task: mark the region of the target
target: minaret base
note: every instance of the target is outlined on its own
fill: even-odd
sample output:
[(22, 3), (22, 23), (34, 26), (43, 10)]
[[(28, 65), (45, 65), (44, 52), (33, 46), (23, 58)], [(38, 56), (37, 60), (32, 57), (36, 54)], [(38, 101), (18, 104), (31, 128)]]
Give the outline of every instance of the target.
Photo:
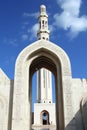
[(32, 125), (36, 126), (49, 125), (56, 126), (56, 122), (55, 111), (55, 103), (34, 103), (34, 124)]

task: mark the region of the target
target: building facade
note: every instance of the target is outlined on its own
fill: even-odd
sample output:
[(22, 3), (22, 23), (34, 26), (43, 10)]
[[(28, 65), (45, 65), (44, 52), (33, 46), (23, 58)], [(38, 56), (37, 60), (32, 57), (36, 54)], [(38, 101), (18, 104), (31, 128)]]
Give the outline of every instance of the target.
[[(87, 130), (87, 79), (72, 78), (71, 67), (70, 61), (69, 58), (63, 49), (53, 43), (49, 41), (48, 19), (48, 17), (46, 13), (46, 8), (43, 4), (40, 9), (39, 24), (39, 29), (37, 34), (38, 38), (38, 40), (25, 48), (24, 48), (18, 56), (16, 62), (15, 67), (15, 71), (14, 80), (10, 80), (2, 70), (1, 68), (0, 71), (0, 130), (31, 130), (32, 124), (31, 108), (32, 92), (32, 77), (34, 73), (38, 70), (42, 69), (42, 71), (46, 70), (46, 74), (48, 70), (49, 71), (53, 73), (55, 77), (55, 83), (56, 99), (55, 108), (52, 102), (52, 95), (51, 93), (52, 89), (46, 94), (48, 87), (46, 87), (44, 92), (39, 91), (42, 87), (39, 88), (40, 83), (38, 78), (39, 85), (38, 83), (37, 99), (37, 103), (35, 105), (35, 109), (34, 113), (36, 114), (36, 117), (40, 119), (43, 116), (47, 115), (47, 124), (51, 124), (52, 119), (49, 120), (49, 117), (52, 118), (56, 116), (54, 123), (54, 125), (56, 121), (56, 130)], [(42, 126), (41, 121), (45, 123), (43, 119), (38, 121)], [(40, 71), (37, 72), (43, 74), (41, 73), (44, 73)], [(45, 98), (49, 95), (50, 98)], [(40, 115), (38, 114), (39, 112), (37, 111), (40, 111)], [(37, 123), (35, 118), (35, 124)], [(51, 75), (49, 74), (48, 78)], [(52, 113), (52, 117), (50, 116)], [(41, 77), (40, 82), (42, 79)]]

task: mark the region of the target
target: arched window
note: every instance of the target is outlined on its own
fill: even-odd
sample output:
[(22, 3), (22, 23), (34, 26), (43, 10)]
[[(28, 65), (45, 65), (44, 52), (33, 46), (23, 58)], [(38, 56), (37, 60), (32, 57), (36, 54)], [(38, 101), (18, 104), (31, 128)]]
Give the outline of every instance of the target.
[(42, 122), (41, 120), (42, 124), (43, 125), (48, 125), (49, 123), (49, 115), (48, 111), (44, 110), (41, 112), (41, 118)]

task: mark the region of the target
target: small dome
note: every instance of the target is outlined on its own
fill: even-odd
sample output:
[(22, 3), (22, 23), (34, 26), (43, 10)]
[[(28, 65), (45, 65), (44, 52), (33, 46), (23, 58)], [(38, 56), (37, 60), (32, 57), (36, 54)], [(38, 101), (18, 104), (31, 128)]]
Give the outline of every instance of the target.
[(45, 5), (41, 5), (42, 8), (46, 8), (46, 6)]
[(46, 12), (46, 6), (45, 5), (41, 5), (40, 8), (40, 12)]

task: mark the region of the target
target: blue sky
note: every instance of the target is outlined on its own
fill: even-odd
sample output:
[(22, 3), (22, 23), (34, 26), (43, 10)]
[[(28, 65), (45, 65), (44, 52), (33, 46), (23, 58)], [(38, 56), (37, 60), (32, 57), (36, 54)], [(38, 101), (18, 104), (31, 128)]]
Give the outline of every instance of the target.
[(87, 76), (87, 1), (85, 0), (14, 0), (3, 0), (1, 1), (0, 2), (0, 66), (10, 79), (13, 79), (14, 77), (15, 62), (18, 55), (20, 51), (33, 42), (37, 40), (37, 36), (36, 34), (38, 26), (38, 19), (37, 19), (41, 4), (45, 4), (47, 8), (47, 12), (49, 16), (49, 28), (51, 33), (50, 34), (50, 41), (54, 42), (56, 44), (64, 49), (70, 58), (72, 70), (72, 74), (73, 78), (86, 78)]

